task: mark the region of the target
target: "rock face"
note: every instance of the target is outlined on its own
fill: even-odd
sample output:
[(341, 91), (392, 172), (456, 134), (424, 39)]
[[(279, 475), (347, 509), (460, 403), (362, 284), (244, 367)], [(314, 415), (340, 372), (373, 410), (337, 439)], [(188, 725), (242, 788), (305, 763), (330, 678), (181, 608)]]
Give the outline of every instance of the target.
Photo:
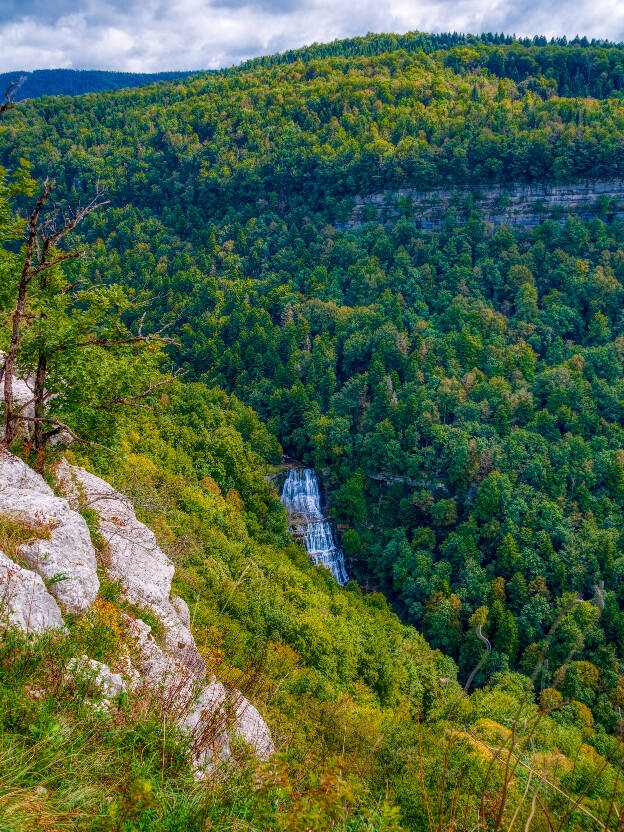
[(205, 672), (205, 665), (197, 650), (190, 629), (190, 615), (182, 599), (177, 599), (177, 609), (170, 598), (174, 566), (158, 545), (153, 532), (137, 519), (131, 500), (114, 490), (109, 483), (79, 467), (71, 466), (64, 460), (57, 466), (56, 475), (62, 489), (76, 508), (80, 502), (95, 510), (99, 518), (99, 530), (107, 545), (104, 566), (108, 577), (120, 583), (125, 598), (132, 603), (151, 610), (163, 624), (167, 649), (184, 657), (184, 664), (201, 678)]
[(231, 726), (234, 733), (245, 740), (251, 747), (258, 758), (265, 761), (275, 750), (271, 735), (264, 721), (254, 706), (250, 704), (240, 692), (229, 693), (224, 686), (213, 677), (210, 683), (202, 689), (181, 721), (182, 726), (192, 738), (192, 752), (198, 770), (207, 770), (216, 760), (226, 758), (230, 753), (229, 739), (227, 734), (228, 712), (234, 712), (234, 720)]
[(126, 683), (120, 674), (112, 672), (108, 665), (89, 658), (85, 655), (79, 658), (71, 660), (68, 664), (68, 669), (71, 674), (77, 677), (81, 677), (90, 682), (100, 690), (106, 699), (113, 699), (121, 693), (126, 691), (127, 687)]
[(257, 757), (263, 760), (274, 754), (275, 748), (270, 731), (256, 708), (243, 696), (239, 694), (235, 701), (236, 713), (236, 720), (234, 724), (234, 729), (237, 734), (245, 739), (254, 749)]
[(438, 230), (444, 225), (449, 211), (454, 211), (459, 222), (465, 221), (471, 205), (480, 212), (484, 220), (494, 225), (509, 224), (532, 228), (548, 219), (559, 219), (570, 213), (579, 215), (586, 220), (600, 215), (606, 221), (624, 218), (624, 211), (620, 204), (624, 201), (624, 180), (613, 179), (608, 181), (579, 182), (562, 185), (548, 184), (516, 185), (491, 185), (469, 191), (454, 191), (446, 189), (421, 190), (408, 188), (356, 197), (352, 213), (346, 223), (336, 223), (338, 228), (356, 228), (367, 222), (382, 223), (396, 221), (401, 212), (399, 202), (411, 203), (413, 222), (423, 230)]
[(27, 491), (48, 496), (54, 496), (53, 492), (43, 478), (27, 465), (18, 457), (6, 451), (0, 451), (0, 491), (9, 488), (22, 491)]
[[(145, 688), (160, 699), (162, 707), (190, 737), (192, 757), (198, 776), (205, 776), (217, 762), (230, 756), (230, 734), (241, 736), (262, 760), (274, 751), (271, 735), (259, 712), (237, 690), (230, 691), (213, 676), (206, 680), (206, 667), (192, 636), (190, 612), (184, 600), (170, 593), (174, 566), (158, 545), (153, 532), (137, 519), (132, 502), (105, 481), (63, 459), (56, 469), (57, 485), (67, 499), (56, 496), (44, 479), (17, 457), (0, 450), (0, 519), (18, 522), (22, 534), (32, 529), (33, 536), (17, 547), (18, 558), (32, 568), (23, 568), (0, 551), (0, 626), (16, 626), (28, 632), (40, 633), (47, 629), (64, 630), (63, 612), (81, 613), (89, 610), (99, 593), (98, 566), (88, 527), (78, 510), (86, 506), (98, 513), (99, 531), (106, 544), (101, 564), (109, 579), (119, 582), (122, 596), (133, 605), (138, 615), (122, 612), (126, 652), (113, 669), (84, 655), (69, 663), (68, 672), (86, 679), (102, 692), (103, 700), (93, 706), (106, 709), (118, 694), (129, 689), (139, 695)], [(142, 609), (156, 617), (159, 623), (157, 638), (141, 616)]]
[(189, 609), (183, 599), (171, 594), (171, 582), (175, 567), (159, 547), (152, 531), (137, 519), (132, 502), (102, 479), (63, 460), (56, 468), (57, 481), (73, 507), (83, 504), (95, 510), (99, 518), (99, 531), (106, 542), (104, 567), (108, 577), (119, 582), (124, 597), (132, 603), (149, 610), (161, 621), (163, 632), (161, 642), (156, 640), (149, 625), (139, 618), (125, 616), (126, 630), (132, 642), (132, 660), (128, 655), (124, 662), (124, 672), (134, 690), (146, 685), (160, 693), (165, 708), (190, 737), (194, 765), (200, 774), (230, 755), (229, 730), (244, 739), (262, 760), (275, 751), (270, 732), (256, 708), (237, 691), (229, 691), (212, 676), (206, 684), (206, 668), (193, 639)]
[[(26, 380), (13, 375), (13, 390), (14, 402), (17, 407), (23, 408), (23, 415), (29, 418), (33, 418), (35, 414), (34, 397), (33, 391)], [(25, 438), (32, 437), (33, 429), (33, 422), (21, 421), (18, 424), (18, 434)], [(4, 427), (0, 425), (0, 433), (4, 437)], [(4, 357), (5, 353), (0, 353), (0, 358)]]
[(97, 596), (99, 585), (96, 557), (85, 520), (76, 512), (71, 510), (66, 500), (55, 496), (43, 479), (18, 458), (4, 452), (0, 454), (0, 518), (10, 519), (33, 529), (33, 538), (19, 547), (19, 553), (22, 559), (48, 583), (49, 590), (68, 612), (82, 612), (90, 606)]
[(194, 675), (184, 663), (179, 655), (172, 654), (160, 647), (151, 634), (151, 628), (140, 619), (128, 619), (126, 623), (133, 640), (133, 653), (143, 681), (147, 680), (152, 687), (160, 687), (163, 693), (165, 708), (171, 712), (182, 729), (190, 736), (193, 761), (198, 770), (206, 769), (220, 759), (227, 758), (230, 753), (229, 728), (250, 745), (259, 759), (267, 759), (275, 750), (269, 729), (257, 710), (239, 691), (229, 691), (213, 676), (206, 685)]
[(41, 633), (48, 629), (65, 629), (60, 608), (54, 598), (49, 594), (41, 577), (33, 571), (23, 568), (7, 557), (4, 553), (0, 552), (0, 626), (15, 626), (27, 632)]

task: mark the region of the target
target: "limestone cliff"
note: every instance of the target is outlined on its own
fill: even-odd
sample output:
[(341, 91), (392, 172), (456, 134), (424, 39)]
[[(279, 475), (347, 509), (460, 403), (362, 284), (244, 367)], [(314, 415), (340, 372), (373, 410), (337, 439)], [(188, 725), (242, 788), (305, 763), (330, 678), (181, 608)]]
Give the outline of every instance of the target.
[[(24, 540), (17, 545), (12, 558), (0, 551), (0, 626), (13, 626), (34, 634), (50, 629), (66, 631), (65, 616), (87, 612), (97, 599), (100, 586), (98, 574), (118, 583), (122, 597), (136, 609), (145, 611), (158, 621), (163, 633), (157, 641), (151, 627), (137, 615), (123, 612), (124, 633), (123, 646), (117, 665), (111, 667), (78, 655), (67, 672), (87, 674), (109, 700), (124, 691), (138, 695), (144, 688), (158, 696), (173, 719), (190, 738), (193, 765), (201, 777), (219, 760), (230, 755), (230, 739), (233, 734), (247, 742), (259, 758), (266, 758), (275, 750), (270, 732), (256, 708), (236, 690), (229, 690), (213, 676), (206, 678), (206, 667), (193, 638), (189, 612), (183, 600), (170, 593), (174, 566), (158, 545), (153, 532), (137, 519), (132, 503), (100, 478), (63, 460), (56, 467), (56, 494), (41, 477), (16, 456), (0, 450), (0, 522), (11, 523), (22, 530)], [(79, 510), (87, 507), (96, 512), (105, 555), (99, 564), (88, 527)]]
[(485, 221), (495, 225), (507, 224), (528, 227), (534, 227), (548, 219), (557, 219), (574, 213), (585, 219), (599, 216), (606, 220), (624, 219), (624, 180), (615, 179), (607, 181), (581, 182), (559, 185), (549, 184), (515, 185), (492, 185), (470, 191), (438, 189), (428, 191), (409, 188), (357, 196), (350, 216), (346, 223), (336, 223), (337, 227), (345, 229), (358, 227), (367, 222), (385, 223), (395, 221), (403, 213), (409, 215), (421, 230), (437, 230), (442, 227), (449, 213), (453, 212), (459, 222), (464, 222), (472, 206), (479, 211)]

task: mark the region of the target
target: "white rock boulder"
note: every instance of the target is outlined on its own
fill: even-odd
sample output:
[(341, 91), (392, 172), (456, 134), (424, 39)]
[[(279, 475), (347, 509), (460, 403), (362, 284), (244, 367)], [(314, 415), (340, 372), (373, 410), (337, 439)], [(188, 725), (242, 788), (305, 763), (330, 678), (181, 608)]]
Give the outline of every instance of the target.
[(251, 747), (258, 758), (264, 760), (275, 752), (275, 746), (269, 729), (258, 710), (237, 690), (234, 694), (234, 703), (236, 710), (236, 719), (232, 727), (233, 732), (244, 740)]
[(90, 659), (85, 655), (72, 659), (68, 664), (68, 670), (73, 676), (82, 678), (97, 687), (107, 699), (113, 699), (121, 693), (126, 691), (127, 687), (125, 682), (120, 674), (112, 671), (109, 666), (94, 659)]
[(174, 572), (173, 563), (159, 547), (154, 534), (148, 527), (137, 519), (132, 501), (115, 490), (110, 484), (82, 468), (70, 465), (64, 460), (57, 466), (56, 476), (61, 488), (74, 506), (82, 503), (97, 512), (99, 520), (99, 531), (106, 543), (104, 567), (108, 577), (119, 582), (125, 598), (133, 604), (150, 609), (163, 624), (166, 649), (177, 657), (199, 678), (204, 678), (205, 664), (196, 647), (190, 628), (190, 617), (185, 603), (179, 597), (174, 604), (171, 595), (171, 583)]
[(131, 641), (131, 658), (127, 656), (122, 673), (131, 680), (130, 687), (136, 691), (143, 685), (158, 693), (166, 710), (190, 738), (193, 761), (198, 772), (207, 771), (218, 761), (230, 756), (230, 732), (244, 739), (262, 760), (275, 751), (270, 731), (256, 708), (238, 691), (229, 691), (213, 677), (206, 683), (206, 669), (190, 630), (191, 618), (187, 604), (179, 597), (171, 594), (171, 582), (174, 571), (173, 563), (160, 548), (152, 531), (137, 519), (132, 501), (115, 490), (109, 483), (81, 468), (69, 465), (64, 459), (57, 467), (55, 474), (60, 487), (72, 506), (86, 505), (95, 510), (99, 519), (99, 531), (107, 545), (103, 564), (108, 577), (118, 581), (127, 600), (154, 613), (163, 626), (162, 639), (157, 643), (149, 626), (141, 618), (125, 615), (126, 632)]
[(99, 581), (97, 575), (97, 563), (88, 528), (83, 517), (71, 509), (66, 500), (55, 496), (43, 478), (15, 456), (4, 452), (0, 454), (0, 518), (6, 518), (33, 529), (33, 537), (19, 547), (19, 553), (26, 563), (48, 583), (49, 590), (68, 612), (81, 612), (90, 607), (99, 592)]
[(228, 690), (213, 676), (206, 682), (206, 667), (192, 636), (190, 611), (184, 600), (170, 593), (174, 565), (158, 545), (154, 533), (137, 519), (132, 501), (115, 490), (109, 483), (63, 459), (56, 468), (57, 483), (67, 499), (56, 496), (43, 478), (15, 456), (0, 451), (0, 518), (9, 518), (33, 530), (33, 536), (17, 548), (19, 555), (33, 570), (24, 569), (0, 552), (0, 624), (13, 624), (31, 632), (64, 627), (60, 605), (69, 612), (81, 612), (91, 607), (99, 591), (96, 557), (85, 520), (79, 513), (81, 506), (92, 508), (98, 516), (98, 529), (106, 544), (102, 559), (108, 577), (119, 582), (124, 598), (140, 608), (150, 610), (162, 624), (162, 638), (155, 639), (148, 624), (133, 615), (124, 614), (129, 651), (114, 671), (106, 665), (83, 656), (69, 664), (70, 672), (87, 678), (101, 689), (105, 703), (127, 689), (139, 694), (143, 687), (157, 694), (166, 710), (190, 738), (194, 765), (200, 777), (230, 754), (230, 734), (242, 737), (262, 760), (275, 751), (270, 732), (256, 708), (237, 690)]
[(97, 564), (87, 525), (81, 515), (71, 510), (66, 500), (33, 492), (10, 488), (0, 489), (0, 516), (32, 527), (33, 537), (19, 547), (19, 553), (29, 566), (48, 582), (49, 590), (68, 612), (80, 612), (89, 608), (97, 596), (99, 585), (97, 574)]
[(275, 750), (270, 731), (256, 708), (237, 690), (228, 691), (213, 675), (207, 684), (201, 684), (184, 663), (161, 648), (151, 635), (151, 628), (141, 620), (126, 618), (127, 631), (133, 640), (133, 656), (142, 677), (151, 688), (159, 689), (165, 708), (191, 740), (191, 752), (194, 765), (198, 773), (208, 770), (221, 760), (230, 756), (230, 732), (241, 738), (248, 744), (259, 759), (267, 759)]
[(31, 570), (25, 569), (8, 558), (4, 553), (0, 552), (0, 626), (15, 626), (27, 632), (41, 633), (49, 629), (65, 629), (61, 611), (56, 601), (47, 590), (41, 577)]
[(18, 457), (5, 450), (0, 449), (0, 491), (9, 488), (26, 491), (47, 496), (54, 496), (53, 491), (41, 476)]

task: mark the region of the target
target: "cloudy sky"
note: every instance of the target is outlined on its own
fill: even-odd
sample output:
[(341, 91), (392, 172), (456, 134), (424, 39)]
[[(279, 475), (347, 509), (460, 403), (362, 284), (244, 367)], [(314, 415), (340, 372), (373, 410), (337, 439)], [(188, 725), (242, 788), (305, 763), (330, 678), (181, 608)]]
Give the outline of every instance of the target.
[(148, 71), (215, 68), (237, 63), (243, 59), (310, 43), (377, 31), (405, 32), (410, 30), (479, 32), (502, 31), (519, 35), (580, 35), (624, 41), (624, 2), (620, 0), (461, 0), (281, 0), (73, 0), (0, 0), (0, 71), (58, 67)]

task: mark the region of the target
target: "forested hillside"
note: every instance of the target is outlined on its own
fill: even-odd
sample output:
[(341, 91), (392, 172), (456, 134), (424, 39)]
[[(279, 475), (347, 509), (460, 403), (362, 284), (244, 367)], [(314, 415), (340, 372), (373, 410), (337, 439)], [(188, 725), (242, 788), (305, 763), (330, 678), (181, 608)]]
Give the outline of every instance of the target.
[[(441, 761), (434, 755), (435, 732), (451, 730), (444, 691), (453, 686), (452, 703), (465, 702), (452, 679), (456, 661), (460, 686), (482, 686), (470, 697), (481, 741), (497, 744), (510, 726), (513, 745), (521, 714), (527, 739), (521, 751), (549, 772), (562, 750), (565, 789), (595, 797), (594, 809), (601, 812), (615, 783), (611, 769), (599, 787), (584, 763), (567, 765), (582, 741), (616, 761), (624, 687), (624, 228), (604, 199), (587, 205), (589, 220), (563, 214), (532, 229), (493, 227), (477, 215), (470, 194), (487, 185), (607, 181), (624, 176), (624, 49), (620, 44), (415, 35), (366, 37), (252, 61), (238, 68), (157, 87), (21, 104), (0, 123), (0, 158), (8, 168), (54, 177), (61, 206), (76, 206), (103, 188), (111, 206), (88, 216), (77, 231), (90, 256), (66, 265), (67, 280), (123, 287), (130, 299), (119, 315), (131, 332), (168, 325), (167, 359), (186, 373), (182, 387), (124, 433), (130, 468), (94, 451), (88, 463), (129, 483), (144, 470), (165, 540), (174, 525), (193, 531), (180, 569), (184, 593), (212, 597), (205, 614), (206, 650), (226, 650), (241, 671), (262, 642), (303, 681), (281, 689), (291, 717), (299, 694), (309, 697), (298, 759), (302, 764), (318, 718), (334, 732), (346, 730), (332, 703), (351, 696), (345, 720), (363, 730), (369, 706), (376, 726), (391, 720), (380, 746), (354, 739), (364, 770), (372, 747), (371, 775), (357, 775), (376, 795), (388, 771), (406, 829), (421, 829), (427, 801), (414, 784), (438, 780)], [(279, 442), (285, 454), (322, 471), (351, 571), (370, 596), (351, 583), (344, 592), (302, 563), (296, 546), (284, 560), (284, 518), (259, 473), (280, 462)], [(462, 192), (461, 202), (435, 234), (420, 231), (410, 200), (399, 201), (399, 217), (340, 232), (358, 196), (401, 188), (428, 190), (441, 186)], [(213, 540), (201, 513), (210, 493), (229, 504), (208, 510), (213, 525), (238, 512), (245, 555)], [(427, 718), (426, 777), (413, 779), (420, 717)], [(526, 721), (538, 713), (532, 688), (542, 707), (536, 723), (547, 726), (536, 752)], [(442, 787), (453, 792), (466, 757)], [(404, 719), (401, 704), (423, 686)], [(390, 615), (378, 591), (385, 593), (402, 623)], [(432, 654), (410, 627), (414, 626), (441, 655)], [(231, 589), (226, 617), (217, 596)], [(222, 439), (221, 420), (238, 430)], [(494, 807), (491, 829), (503, 823)], [(338, 744), (322, 760), (341, 756)]]
[(16, 86), (12, 99), (17, 101), (51, 95), (76, 95), (143, 86), (161, 81), (171, 81), (190, 76), (190, 72), (135, 73), (98, 70), (41, 69), (29, 72), (19, 71), (0, 73), (0, 89), (4, 92), (11, 84)]

